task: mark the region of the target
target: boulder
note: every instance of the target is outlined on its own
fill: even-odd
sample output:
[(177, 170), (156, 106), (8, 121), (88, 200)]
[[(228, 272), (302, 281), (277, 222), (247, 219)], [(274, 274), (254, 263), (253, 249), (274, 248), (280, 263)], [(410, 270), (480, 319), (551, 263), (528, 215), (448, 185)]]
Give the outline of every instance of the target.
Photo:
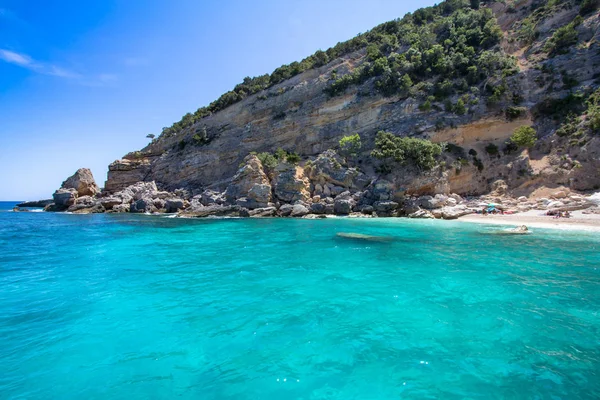
[(284, 216), (288, 216), (292, 213), (293, 207), (293, 205), (289, 204), (285, 204), (281, 206), (278, 211), (279, 211), (280, 215)]
[(79, 168), (75, 173), (75, 174), (65, 180), (61, 185), (61, 189), (73, 189), (77, 191), (78, 196), (94, 196), (100, 192), (100, 190), (95, 181), (92, 173), (90, 169), (84, 168)]
[(89, 196), (83, 196), (76, 199), (75, 198), (75, 203), (68, 207), (67, 211), (72, 212), (79, 210), (80, 210), (93, 207), (95, 204), (95, 200), (93, 197)]
[(318, 203), (313, 203), (310, 208), (310, 212), (313, 214), (317, 214), (318, 215), (327, 213), (326, 212), (326, 204), (324, 203), (316, 202)]
[(301, 218), (306, 219), (322, 219), (327, 217), (324, 215), (310, 214), (308, 214), (304, 216)]
[(214, 204), (209, 206), (197, 208), (188, 211), (188, 210), (181, 212), (180, 215), (187, 217), (201, 218), (205, 217), (214, 216), (239, 216), (242, 210), (241, 207), (232, 205), (220, 205)]
[(310, 197), (310, 183), (308, 179), (305, 175), (304, 171), (301, 167), (288, 163), (280, 163), (275, 169), (275, 176), (273, 181), (275, 197), (283, 202), (294, 202), (298, 200), (307, 201)]
[(521, 203), (526, 203), (528, 200), (529, 199), (525, 196), (521, 196), (516, 200)]
[(473, 213), (473, 211), (464, 206), (460, 205), (459, 206), (451, 207), (443, 207), (441, 211), (442, 211), (442, 218), (445, 219), (456, 219), (460, 217), (461, 216)]
[(355, 168), (348, 168), (345, 161), (341, 156), (337, 154), (335, 150), (330, 149), (318, 155), (312, 163), (311, 167), (307, 169), (309, 179), (316, 185), (320, 185), (324, 189), (325, 184), (345, 188), (354, 187), (360, 189), (364, 188), (370, 183), (370, 179)]
[(223, 204), (225, 201), (225, 197), (224, 193), (219, 192), (211, 190), (205, 190), (202, 194), (193, 197), (192, 200), (198, 200), (202, 205), (207, 206), (211, 204)]
[(383, 200), (385, 201), (378, 201), (373, 204), (374, 211), (380, 216), (389, 216), (393, 215), (396, 211), (399, 205), (397, 202), (392, 201), (388, 200)]
[(120, 204), (113, 206), (113, 207), (111, 211), (115, 213), (126, 213), (130, 212), (130, 204)]
[(258, 208), (251, 210), (248, 211), (249, 216), (252, 217), (272, 217), (277, 215), (277, 209), (274, 207), (267, 207), (263, 208)]
[(272, 197), (271, 192), (272, 194), (272, 189), (270, 184), (266, 184), (256, 184), (248, 191), (247, 198), (251, 201), (257, 204), (266, 204), (270, 202)]
[(65, 210), (69, 207), (75, 204), (78, 196), (77, 190), (72, 188), (68, 189), (61, 188), (56, 191), (53, 195), (54, 203), (56, 209), (61, 210)]
[(180, 210), (184, 209), (184, 200), (177, 198), (170, 198), (165, 201), (165, 204), (164, 209), (165, 207), (167, 213), (174, 213), (179, 211)]
[(558, 191), (552, 194), (552, 196), (553, 198), (558, 199), (563, 199), (567, 197), (567, 193), (564, 191)]
[(248, 155), (244, 160), (244, 164), (237, 172), (228, 186), (225, 192), (225, 198), (230, 203), (235, 203), (237, 199), (246, 198), (250, 204), (257, 204), (254, 208), (258, 208), (262, 205), (265, 205), (271, 201), (271, 187), (267, 176), (260, 160), (254, 155)]
[(292, 210), (290, 214), (293, 217), (301, 217), (305, 215), (309, 214), (309, 212), (308, 208), (301, 204), (297, 204), (293, 205)]
[(426, 210), (420, 209), (415, 212), (408, 215), (408, 218), (421, 219), (432, 219), (435, 217), (434, 216), (431, 212)]
[(370, 205), (364, 205), (359, 208), (359, 211), (363, 213), (364, 214), (369, 215), (373, 214), (374, 210), (374, 207)]
[(150, 198), (142, 198), (138, 200), (137, 200), (132, 203), (131, 202), (130, 211), (132, 213), (151, 213), (157, 211), (155, 205), (154, 207), (153, 200)]
[(99, 203), (107, 210), (112, 210), (114, 207), (123, 203), (123, 199), (115, 196), (108, 196), (110, 197), (101, 198), (99, 199)]
[(16, 207), (20, 208), (21, 207), (36, 207), (43, 208), (53, 203), (55, 201), (52, 199), (46, 199), (48, 200), (29, 201), (18, 204), (17, 205)]
[(352, 210), (353, 205), (353, 201), (348, 199), (335, 199), (334, 206), (334, 213), (337, 214), (345, 215), (349, 214)]

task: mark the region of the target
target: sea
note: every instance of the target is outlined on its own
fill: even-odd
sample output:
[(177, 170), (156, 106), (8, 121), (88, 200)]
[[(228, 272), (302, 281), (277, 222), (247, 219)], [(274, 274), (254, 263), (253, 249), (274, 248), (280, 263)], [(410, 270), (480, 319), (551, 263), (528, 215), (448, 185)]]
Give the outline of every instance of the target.
[(11, 213), (14, 203), (0, 203), (0, 399), (583, 399), (600, 399), (600, 238), (597, 233), (535, 229), (526, 236), (501, 235), (501, 227), (450, 221), (333, 218), (322, 220), (282, 219), (190, 219), (128, 214), (74, 215), (63, 213)]

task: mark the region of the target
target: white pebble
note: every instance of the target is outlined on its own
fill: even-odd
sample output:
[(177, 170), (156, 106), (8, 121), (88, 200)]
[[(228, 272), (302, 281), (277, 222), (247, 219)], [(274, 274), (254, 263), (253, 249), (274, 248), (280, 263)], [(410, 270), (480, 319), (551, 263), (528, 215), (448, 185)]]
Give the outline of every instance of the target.
[(403, 386), (407, 385), (406, 384), (406, 382), (403, 382)]
[(281, 379), (277, 378), (277, 382), (281, 381), (279, 380)]
[(426, 362), (424, 361), (420, 361), (420, 364), (424, 364)]

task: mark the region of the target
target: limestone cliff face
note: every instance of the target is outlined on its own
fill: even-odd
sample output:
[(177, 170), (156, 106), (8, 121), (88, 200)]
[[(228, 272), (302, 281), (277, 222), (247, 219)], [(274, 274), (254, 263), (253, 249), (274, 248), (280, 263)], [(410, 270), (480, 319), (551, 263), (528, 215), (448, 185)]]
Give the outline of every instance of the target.
[[(600, 185), (600, 144), (597, 137), (577, 148), (569, 145), (569, 140), (553, 135), (560, 123), (538, 113), (539, 104), (547, 98), (563, 98), (576, 89), (567, 85), (562, 77), (568, 75), (582, 88), (597, 88), (600, 69), (600, 31), (597, 11), (585, 17), (578, 29), (579, 45), (566, 54), (544, 59), (540, 49), (556, 29), (572, 19), (577, 10), (562, 9), (540, 21), (538, 38), (530, 45), (519, 40), (519, 30), (525, 18), (532, 14), (532, 1), (525, 1), (511, 7), (501, 3), (489, 3), (505, 35), (503, 46), (506, 52), (517, 57), (519, 72), (506, 78), (507, 86), (521, 97), (520, 106), (526, 110), (521, 116), (507, 118), (505, 111), (513, 103), (507, 98), (489, 106), (484, 100), (469, 105), (464, 115), (443, 111), (443, 104), (425, 112), (418, 109), (424, 99), (402, 96), (384, 97), (374, 90), (372, 80), (350, 87), (341, 96), (331, 97), (324, 92), (334, 76), (349, 73), (367, 60), (364, 49), (334, 60), (319, 68), (309, 70), (202, 119), (194, 125), (171, 137), (161, 137), (140, 151), (131, 153), (110, 165), (105, 191), (115, 192), (140, 181), (154, 181), (163, 190), (187, 189), (197, 194), (208, 188), (222, 190), (229, 184), (245, 158), (252, 152), (273, 151), (278, 148), (296, 152), (305, 160), (314, 159), (320, 154), (338, 146), (340, 137), (358, 132), (363, 142), (363, 152), (356, 158), (360, 163), (360, 172), (371, 178), (381, 178), (369, 157), (377, 131), (386, 130), (398, 135), (428, 138), (435, 142), (445, 142), (464, 148), (469, 154), (443, 156), (447, 167), (425, 172), (405, 167), (384, 177), (398, 189), (419, 194), (447, 193), (478, 194), (489, 192), (494, 181), (504, 179), (512, 189), (527, 192), (537, 185), (566, 185), (581, 191)], [(535, 149), (491, 155), (486, 149), (490, 144), (502, 147), (517, 126), (534, 124), (540, 140)], [(296, 170), (277, 172), (293, 174), (300, 183), (306, 178)], [(457, 159), (467, 161), (455, 166)], [(458, 95), (449, 99), (456, 103)]]

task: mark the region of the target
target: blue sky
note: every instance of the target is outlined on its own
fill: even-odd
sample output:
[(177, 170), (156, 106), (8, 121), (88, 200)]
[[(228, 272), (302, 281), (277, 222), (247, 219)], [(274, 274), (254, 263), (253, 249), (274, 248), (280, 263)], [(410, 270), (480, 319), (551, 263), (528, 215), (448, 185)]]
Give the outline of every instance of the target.
[(93, 1), (55, 0), (0, 0), (0, 200), (48, 199), (61, 182), (80, 167), (90, 167), (99, 185), (103, 187), (108, 164), (130, 151), (139, 149), (147, 143), (146, 134), (158, 134), (163, 126), (169, 126), (187, 112), (209, 103), (246, 77), (269, 73), (277, 67), (308, 56), (318, 49), (326, 49), (382, 22), (400, 17), (418, 7), (433, 5), (433, 1), (414, 2), (391, 0), (307, 0), (300, 2), (230, 0), (220, 1), (186, 0), (161, 1), (147, 0)]

